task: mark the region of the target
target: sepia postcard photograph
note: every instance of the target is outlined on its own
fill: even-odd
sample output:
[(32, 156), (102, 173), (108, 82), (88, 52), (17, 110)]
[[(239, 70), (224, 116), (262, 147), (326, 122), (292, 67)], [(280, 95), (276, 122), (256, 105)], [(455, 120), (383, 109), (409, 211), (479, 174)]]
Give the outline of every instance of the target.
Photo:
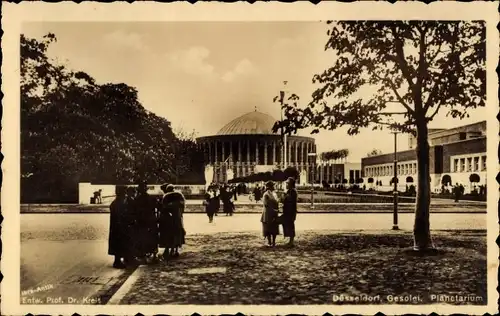
[(185, 315), (190, 314), (363, 314), (448, 313), (481, 314), (498, 312), (498, 182), (499, 109), (497, 68), (500, 44), (497, 27), (499, 20), (496, 3), (363, 3), (195, 3), (160, 4), (34, 3), (3, 5), (2, 122), (2, 255), (1, 312), (6, 315), (41, 314)]

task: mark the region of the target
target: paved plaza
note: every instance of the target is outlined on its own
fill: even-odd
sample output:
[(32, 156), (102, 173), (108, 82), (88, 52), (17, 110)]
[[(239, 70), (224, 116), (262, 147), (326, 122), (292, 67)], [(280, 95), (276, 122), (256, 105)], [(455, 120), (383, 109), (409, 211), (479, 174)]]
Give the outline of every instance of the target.
[[(107, 255), (107, 241), (109, 225), (109, 214), (22, 214), (21, 219), (21, 290), (24, 291), (21, 302), (31, 299), (40, 299), (42, 303), (49, 297), (66, 297), (68, 292), (77, 298), (94, 298), (94, 300), (81, 302), (88, 304), (104, 304), (113, 297), (119, 289), (123, 287), (133, 270), (116, 270), (111, 267), (112, 257)], [(312, 231), (316, 234), (334, 234), (347, 231), (357, 234), (373, 232), (391, 233), (392, 223), (392, 214), (298, 214), (296, 226), (298, 233), (297, 241), (300, 246), (301, 237)], [(205, 236), (217, 244), (219, 238), (226, 248), (230, 246), (227, 242), (226, 234), (250, 234), (258, 237), (261, 227), (259, 214), (237, 214), (231, 217), (220, 215), (210, 225), (206, 216), (202, 214), (185, 214), (185, 226), (187, 233), (187, 243), (183, 250), (188, 253), (195, 251), (194, 241)], [(484, 230), (486, 226), (486, 214), (431, 214), (431, 229), (436, 230)], [(414, 214), (400, 214), (399, 221), (401, 230), (411, 235)], [(260, 244), (260, 238), (256, 237), (249, 245)]]

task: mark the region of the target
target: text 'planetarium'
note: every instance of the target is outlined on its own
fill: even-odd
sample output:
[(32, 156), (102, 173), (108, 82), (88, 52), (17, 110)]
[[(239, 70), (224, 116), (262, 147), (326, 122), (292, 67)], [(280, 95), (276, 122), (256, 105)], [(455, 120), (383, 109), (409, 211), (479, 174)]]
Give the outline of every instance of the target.
[(228, 170), (232, 170), (234, 177), (243, 177), (258, 172), (271, 171), (275, 169), (282, 169), (286, 166), (293, 166), (301, 173), (304, 169), (309, 176), (314, 161), (307, 154), (316, 152), (315, 138), (299, 136), (287, 136), (287, 163), (284, 165), (284, 148), (281, 135), (272, 131), (273, 126), (277, 120), (267, 114), (255, 110), (236, 118), (224, 126), (216, 135), (197, 138), (197, 142), (204, 153), (205, 165), (212, 166), (214, 171), (213, 182), (223, 183), (227, 181)]

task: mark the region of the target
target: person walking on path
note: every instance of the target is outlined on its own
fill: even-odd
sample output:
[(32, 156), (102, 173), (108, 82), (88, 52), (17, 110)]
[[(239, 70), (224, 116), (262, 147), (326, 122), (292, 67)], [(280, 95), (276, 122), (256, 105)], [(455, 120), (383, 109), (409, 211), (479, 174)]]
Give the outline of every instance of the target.
[(154, 198), (147, 193), (147, 182), (141, 182), (138, 186), (138, 193), (134, 201), (137, 221), (137, 226), (138, 254), (137, 254), (141, 261), (145, 262), (149, 258), (156, 262), (156, 255), (158, 252), (158, 229), (156, 215), (156, 202)]
[(209, 223), (212, 223), (215, 212), (216, 204), (215, 197), (215, 193), (213, 189), (214, 188), (209, 188), (206, 193), (205, 195), (205, 199), (203, 203), (205, 206), (205, 211), (209, 219)]
[(257, 203), (261, 200), (262, 196), (262, 191), (261, 189), (257, 184), (253, 191), (254, 198), (256, 203)]
[(185, 207), (185, 199), (181, 192), (174, 192), (174, 188), (171, 184), (165, 187), (165, 193), (162, 203), (162, 212), (170, 215), (171, 221), (170, 230), (165, 234), (165, 238), (162, 242), (165, 248), (163, 255), (166, 259), (168, 248), (170, 251), (170, 256), (175, 257), (179, 257), (179, 250), (185, 242), (185, 235), (186, 233), (183, 224), (183, 215)]
[(215, 211), (214, 215), (217, 216), (218, 216), (218, 212), (220, 211), (221, 205), (221, 192), (219, 184), (215, 184), (214, 187), (214, 195), (215, 207)]
[(266, 183), (266, 191), (263, 196), (263, 210), (262, 214), (261, 219), (263, 230), (263, 236), (268, 240), (268, 245), (274, 247), (276, 244), (276, 237), (279, 233), (278, 215), (278, 211), (279, 203), (274, 191), (274, 184), (271, 180)]
[(126, 191), (125, 187), (117, 186), (115, 191), (116, 197), (110, 205), (110, 225), (108, 243), (108, 254), (114, 256), (113, 268), (122, 269), (126, 267), (122, 260), (128, 256), (128, 247), (130, 247), (130, 243), (128, 231), (127, 214)]
[(459, 201), (462, 196), (464, 192), (464, 188), (460, 183), (460, 185), (457, 183), (454, 188), (453, 190), (454, 192), (455, 202), (459, 202)]
[(226, 216), (232, 216), (234, 206), (231, 200), (232, 196), (232, 192), (231, 192), (229, 187), (228, 186), (224, 186), (221, 191), (221, 197), (223, 205), (223, 209)]
[(295, 179), (291, 178), (288, 178), (286, 184), (286, 190), (283, 200), (283, 214), (281, 220), (283, 227), (283, 231), (284, 237), (289, 237), (289, 241), (288, 246), (293, 247), (294, 243), (295, 233), (295, 223), (297, 212), (297, 201), (298, 195), (295, 186)]
[(238, 197), (237, 188), (234, 184), (231, 188), (231, 190), (233, 197), (234, 201), (237, 201)]

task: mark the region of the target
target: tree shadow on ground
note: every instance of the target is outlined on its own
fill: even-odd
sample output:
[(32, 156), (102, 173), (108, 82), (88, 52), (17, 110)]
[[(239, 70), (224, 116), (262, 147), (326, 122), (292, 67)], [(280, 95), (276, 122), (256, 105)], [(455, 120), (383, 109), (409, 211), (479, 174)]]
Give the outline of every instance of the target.
[[(460, 237), (447, 234), (435, 236), (435, 243), (439, 245), (440, 253), (435, 256), (418, 257), (404, 254), (413, 243), (411, 234), (345, 234), (304, 232), (301, 236), (295, 248), (280, 246), (273, 248), (264, 247), (264, 240), (259, 234), (221, 234), (190, 237), (185, 251), (181, 257), (164, 265), (148, 267), (133, 289), (124, 299), (124, 303), (137, 304), (145, 303), (154, 304), (332, 304), (333, 295), (361, 296), (366, 295), (380, 295), (380, 300), (371, 304), (390, 304), (387, 295), (412, 295), (420, 298), (422, 304), (436, 303), (431, 300), (431, 294), (466, 295), (476, 295), (484, 298), (483, 302), (468, 302), (468, 304), (486, 304), (486, 257), (483, 251), (486, 247), (485, 235), (468, 238), (464, 241)], [(226, 272), (217, 273), (189, 274), (190, 269), (203, 267), (224, 267)]]

